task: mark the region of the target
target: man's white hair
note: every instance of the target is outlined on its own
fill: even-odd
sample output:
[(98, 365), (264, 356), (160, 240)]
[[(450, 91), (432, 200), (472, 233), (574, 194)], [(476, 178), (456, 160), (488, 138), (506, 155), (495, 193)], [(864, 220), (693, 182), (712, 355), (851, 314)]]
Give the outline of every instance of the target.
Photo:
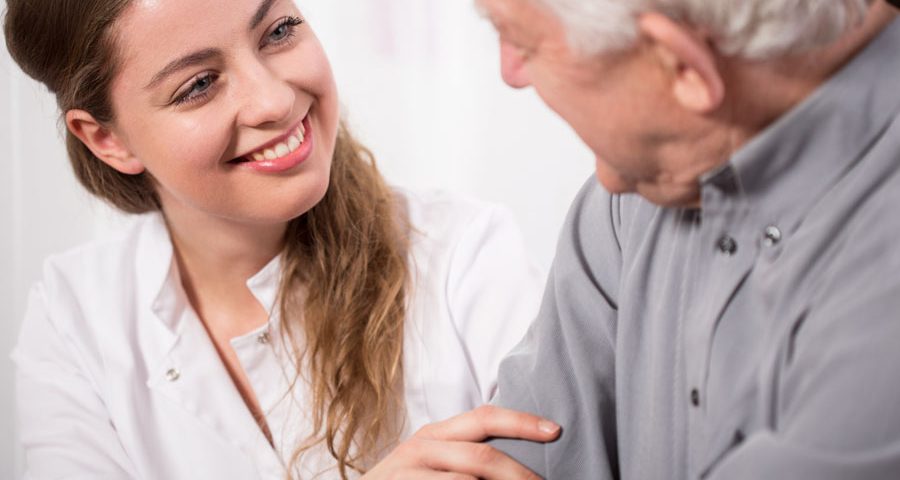
[(701, 28), (712, 36), (715, 45), (721, 53), (753, 59), (769, 59), (819, 46), (834, 40), (862, 21), (868, 8), (874, 0), (532, 0), (544, 5), (557, 15), (567, 29), (572, 46), (586, 54), (630, 46), (637, 38), (636, 18), (641, 12), (656, 11), (664, 14), (675, 20)]

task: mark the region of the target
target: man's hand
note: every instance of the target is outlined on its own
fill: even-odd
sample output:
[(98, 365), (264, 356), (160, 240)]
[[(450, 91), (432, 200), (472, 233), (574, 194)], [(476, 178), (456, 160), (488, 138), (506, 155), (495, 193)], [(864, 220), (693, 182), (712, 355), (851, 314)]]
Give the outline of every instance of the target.
[(366, 480), (379, 480), (383, 479), (400, 480), (406, 479), (427, 480), (431, 479), (490, 480), (539, 480), (538, 476), (509, 457), (487, 444), (479, 443), (491, 437), (515, 438), (540, 442), (547, 442), (556, 439), (561, 431), (558, 425), (533, 415), (492, 406), (483, 406), (476, 409), (444, 421), (426, 425), (395, 449), (362, 478)]

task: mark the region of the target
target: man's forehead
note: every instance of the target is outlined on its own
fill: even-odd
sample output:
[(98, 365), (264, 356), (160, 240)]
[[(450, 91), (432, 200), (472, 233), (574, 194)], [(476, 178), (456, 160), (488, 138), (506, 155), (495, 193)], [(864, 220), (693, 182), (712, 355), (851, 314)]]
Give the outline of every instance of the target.
[(546, 19), (542, 17), (544, 12), (536, 6), (533, 0), (475, 0), (476, 6), (482, 15), (488, 18), (501, 34), (514, 33), (520, 36), (531, 33), (538, 28)]
[(477, 9), (490, 20), (495, 23), (506, 23), (510, 21), (513, 7), (516, 2), (520, 2), (523, 0), (475, 0), (476, 6)]

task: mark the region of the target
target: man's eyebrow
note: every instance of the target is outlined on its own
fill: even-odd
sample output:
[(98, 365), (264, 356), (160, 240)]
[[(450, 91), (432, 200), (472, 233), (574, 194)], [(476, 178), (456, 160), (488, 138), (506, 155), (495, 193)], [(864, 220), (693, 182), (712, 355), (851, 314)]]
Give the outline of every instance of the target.
[(219, 58), (223, 56), (222, 52), (219, 49), (211, 48), (194, 52), (171, 62), (158, 72), (144, 89), (151, 89), (155, 87), (167, 77), (186, 68), (202, 63), (214, 58)]
[(269, 11), (275, 0), (263, 0), (252, 19), (250, 23), (249, 29), (252, 30), (256, 28), (263, 20), (267, 15)]

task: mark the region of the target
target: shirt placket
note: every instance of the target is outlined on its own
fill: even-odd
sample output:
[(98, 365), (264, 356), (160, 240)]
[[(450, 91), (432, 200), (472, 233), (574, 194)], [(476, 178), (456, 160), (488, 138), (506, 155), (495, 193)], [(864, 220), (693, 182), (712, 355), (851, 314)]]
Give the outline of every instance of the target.
[(255, 394), (270, 431), (274, 445), (270, 445), (266, 442), (255, 442), (252, 446), (262, 478), (283, 478), (286, 472), (281, 451), (284, 442), (283, 435), (284, 419), (278, 406), (286, 391), (286, 385), (281, 378), (282, 365), (275, 351), (275, 341), (270, 323), (246, 335), (234, 339), (230, 342), (236, 354)]
[(710, 185), (704, 188), (699, 240), (694, 244), (690, 264), (696, 271), (692, 278), (696, 279), (691, 295), (693, 302), (689, 305), (684, 327), (685, 375), (686, 385), (683, 394), (687, 396), (688, 413), (687, 418), (689, 465), (688, 470), (689, 478), (699, 478), (702, 465), (708, 454), (710, 435), (706, 407), (708, 396), (707, 382), (713, 335), (724, 311), (750, 270), (758, 249), (748, 224), (747, 207), (733, 189)]

